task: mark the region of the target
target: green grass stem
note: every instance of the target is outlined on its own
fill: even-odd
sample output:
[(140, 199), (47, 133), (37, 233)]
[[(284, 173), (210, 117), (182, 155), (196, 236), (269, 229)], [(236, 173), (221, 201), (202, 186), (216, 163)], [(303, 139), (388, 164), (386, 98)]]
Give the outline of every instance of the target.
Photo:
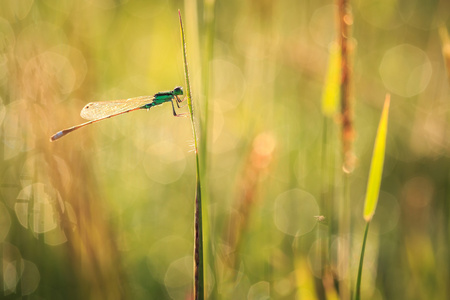
[(360, 259), (356, 284), (355, 297), (356, 300), (360, 300), (360, 289), (365, 248), (369, 226), (376, 209), (380, 189), (385, 153), (386, 142), (388, 123), (388, 118), (390, 102), (390, 96), (388, 93), (386, 96), (384, 105), (377, 132), (371, 163), (365, 202), (364, 213), (364, 218), (367, 222), (364, 236)]
[(362, 274), (362, 270), (364, 257), (365, 249), (368, 233), (370, 222), (367, 222), (366, 225), (365, 230), (362, 247), (360, 258), (360, 260), (358, 269), (358, 273), (356, 285), (355, 296), (355, 300), (359, 300), (360, 298), (360, 290)]
[(184, 29), (180, 10), (178, 10), (182, 45), (183, 61), (184, 65), (186, 89), (186, 94), (192, 128), (193, 133), (196, 162), (196, 194), (195, 201), (194, 224), (194, 300), (200, 300), (204, 299), (204, 283), (203, 244), (202, 207), (200, 171), (199, 155), (198, 150), (197, 134), (194, 119), (194, 115), (193, 110), (188, 67), (186, 49), (186, 42)]
[[(340, 73), (341, 68), (340, 51), (338, 43), (331, 44), (329, 51), (328, 69), (323, 90), (321, 105), (323, 117), (321, 155), (321, 182), (320, 209), (321, 213), (327, 218), (328, 226), (328, 245), (324, 246), (322, 250), (325, 256), (323, 263), (329, 267), (330, 260), (329, 256), (331, 248), (332, 238), (334, 228), (333, 223), (336, 218), (333, 215), (333, 197), (331, 197), (334, 179), (333, 175), (334, 169), (334, 162), (332, 148), (328, 144), (332, 142), (328, 140), (334, 124), (331, 120), (338, 113), (338, 109), (340, 90)], [(327, 269), (323, 267), (323, 272)]]
[[(339, 43), (340, 55), (335, 56), (340, 63), (340, 84), (339, 88), (341, 111), (340, 115), (341, 127), (341, 133), (343, 181), (343, 198), (339, 206), (339, 227), (338, 231), (341, 238), (349, 234), (351, 227), (351, 215), (350, 211), (351, 207), (350, 192), (350, 178), (355, 166), (355, 158), (353, 152), (353, 143), (355, 131), (353, 120), (353, 105), (351, 93), (351, 83), (353, 68), (350, 60), (352, 49), (350, 37), (351, 37), (352, 17), (350, 4), (350, 0), (338, 0), (337, 3), (339, 26)], [(342, 245), (338, 250), (338, 257), (340, 261), (340, 272), (343, 273), (350, 265), (350, 241), (347, 237), (342, 240)], [(340, 298), (344, 300), (350, 299), (350, 284), (348, 278), (342, 278), (339, 283), (339, 289)]]

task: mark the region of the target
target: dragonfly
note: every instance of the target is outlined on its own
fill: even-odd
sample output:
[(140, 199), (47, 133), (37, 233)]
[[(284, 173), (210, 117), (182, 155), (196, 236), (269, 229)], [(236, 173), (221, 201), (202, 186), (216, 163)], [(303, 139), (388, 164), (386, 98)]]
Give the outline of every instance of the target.
[(76, 130), (91, 124), (113, 117), (123, 114), (142, 109), (149, 109), (153, 107), (167, 102), (171, 102), (174, 116), (183, 116), (186, 114), (177, 114), (175, 110), (174, 104), (174, 100), (178, 108), (181, 108), (180, 103), (185, 100), (180, 98), (183, 94), (183, 88), (179, 86), (170, 91), (159, 92), (151, 96), (143, 96), (120, 100), (107, 101), (93, 102), (89, 103), (82, 109), (80, 114), (83, 119), (90, 120), (84, 123), (67, 128), (56, 133), (50, 137), (50, 141), (52, 142)]

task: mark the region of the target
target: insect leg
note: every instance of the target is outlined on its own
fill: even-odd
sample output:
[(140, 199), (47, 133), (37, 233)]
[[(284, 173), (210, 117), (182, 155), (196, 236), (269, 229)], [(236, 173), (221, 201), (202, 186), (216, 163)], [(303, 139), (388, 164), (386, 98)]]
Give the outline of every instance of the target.
[[(173, 115), (177, 117), (184, 117), (188, 114), (185, 113), (177, 114), (174, 107), (173, 99), (172, 98), (171, 102), (173, 110)], [(180, 106), (178, 104), (178, 99), (177, 101), (177, 105), (180, 109)]]
[(182, 108), (186, 106), (188, 104), (185, 104), (181, 106), (178, 104), (184, 102), (186, 99), (186, 97), (185, 97), (182, 99), (181, 100), (177, 94), (176, 99), (176, 103), (178, 108)]

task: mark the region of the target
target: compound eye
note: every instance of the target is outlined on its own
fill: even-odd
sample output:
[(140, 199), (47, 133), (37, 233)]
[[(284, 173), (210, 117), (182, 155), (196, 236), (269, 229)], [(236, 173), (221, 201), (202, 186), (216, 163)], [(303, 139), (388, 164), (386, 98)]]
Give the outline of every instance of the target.
[(179, 86), (174, 89), (174, 93), (177, 95), (183, 95), (183, 90), (181, 86)]

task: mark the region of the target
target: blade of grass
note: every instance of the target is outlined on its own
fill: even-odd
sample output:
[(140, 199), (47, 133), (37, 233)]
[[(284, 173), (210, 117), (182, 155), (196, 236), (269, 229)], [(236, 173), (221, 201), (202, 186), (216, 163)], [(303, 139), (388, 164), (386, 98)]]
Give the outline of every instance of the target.
[(198, 148), (197, 135), (194, 118), (190, 85), (186, 49), (186, 42), (183, 24), (180, 10), (178, 10), (179, 17), (182, 46), (183, 59), (185, 75), (187, 103), (189, 110), (193, 134), (196, 162), (196, 194), (195, 201), (194, 224), (194, 292), (193, 299), (198, 300), (204, 299), (204, 275), (203, 252), (203, 242), (202, 209), (201, 188), (199, 159)]
[(367, 187), (364, 211), (363, 215), (366, 222), (366, 226), (363, 241), (356, 283), (355, 298), (356, 300), (360, 300), (360, 288), (362, 276), (362, 271), (365, 249), (370, 221), (371, 221), (376, 209), (381, 182), (385, 154), (386, 140), (388, 124), (388, 118), (390, 102), (390, 96), (388, 93), (386, 96), (384, 105), (377, 132), (371, 164)]
[(364, 212), (364, 219), (368, 222), (370, 222), (375, 212), (376, 207), (378, 200), (384, 161), (385, 153), (386, 139), (388, 123), (388, 117), (390, 102), (390, 96), (391, 95), (387, 94), (385, 100), (384, 106), (379, 124), (373, 152), (369, 176), (365, 201)]

